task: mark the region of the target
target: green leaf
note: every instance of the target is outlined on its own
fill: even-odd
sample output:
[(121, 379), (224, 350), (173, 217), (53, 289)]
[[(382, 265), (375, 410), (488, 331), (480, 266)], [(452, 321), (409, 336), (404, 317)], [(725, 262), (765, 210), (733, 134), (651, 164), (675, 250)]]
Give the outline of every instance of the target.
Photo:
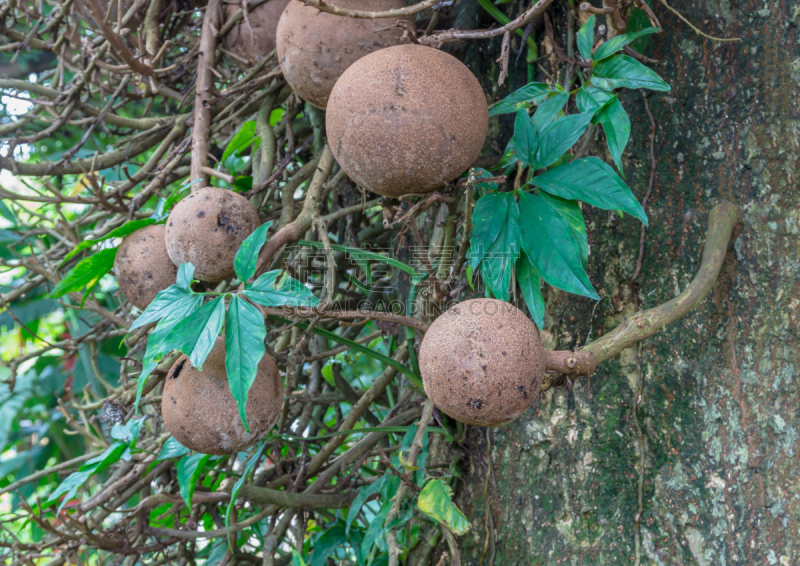
[(460, 535), (467, 533), (471, 526), (468, 520), (452, 501), (452, 490), (443, 480), (433, 479), (427, 483), (418, 496), (417, 505), (422, 512), (446, 527), (455, 534)]
[(97, 243), (113, 238), (122, 238), (142, 228), (156, 223), (156, 220), (150, 218), (128, 222), (112, 230), (100, 238), (83, 241), (74, 249), (66, 255), (59, 265), (59, 268), (79, 253)]
[(239, 411), (239, 415), (246, 430), (249, 434), (246, 409), (249, 390), (256, 378), (258, 365), (265, 355), (265, 347), (266, 329), (263, 316), (257, 308), (238, 296), (233, 295), (228, 306), (227, 316), (225, 324), (225, 334), (226, 354), (225, 363), (229, 386)]
[(223, 326), (225, 314), (225, 307), (224, 296), (220, 296), (204, 305), (176, 324), (165, 340), (168, 348), (179, 350), (188, 356), (193, 366), (201, 371), (205, 359), (214, 347), (218, 336)]
[(72, 270), (70, 270), (56, 286), (50, 294), (49, 298), (58, 298), (70, 292), (79, 291), (85, 287), (90, 291), (99, 281), (113, 266), (117, 251), (117, 248), (109, 248), (98, 252), (79, 261)]
[(89, 460), (84, 464), (75, 472), (63, 480), (55, 491), (51, 495), (45, 504), (49, 505), (58, 500), (62, 495), (64, 496), (58, 510), (59, 514), (64, 505), (76, 496), (78, 491), (93, 474), (103, 471), (112, 464), (118, 462), (123, 453), (128, 447), (126, 443), (118, 441), (115, 442), (99, 456)]
[(257, 137), (255, 134), (256, 124), (256, 120), (251, 120), (243, 123), (241, 127), (234, 137), (230, 141), (225, 150), (220, 161), (224, 163), (233, 153), (237, 151), (241, 154), (243, 150), (250, 146), (256, 141)]
[(583, 112), (595, 109), (596, 111), (593, 121), (602, 125), (605, 132), (608, 147), (618, 169), (623, 172), (621, 157), (630, 138), (631, 124), (628, 116), (617, 97), (612, 93), (592, 86), (585, 86), (580, 89), (576, 98), (579, 109)]
[(535, 165), (536, 169), (544, 168), (554, 163), (564, 155), (578, 140), (585, 131), (592, 119), (592, 113), (581, 113), (562, 117), (544, 128), (539, 139), (539, 149)]
[(512, 136), (508, 143), (499, 163), (491, 168), (490, 166), (490, 171), (502, 171), (510, 169), (514, 165), (515, 165), (518, 159), (516, 153), (514, 136)]
[[(247, 461), (241, 473), (240, 477), (235, 484), (231, 492), (230, 501), (226, 512), (225, 521), (225, 527), (227, 533), (229, 528), (231, 515), (239, 492), (244, 484), (250, 476), (255, 466), (258, 462), (265, 447), (266, 441), (262, 440), (257, 449)], [(229, 546), (231, 541), (229, 539)]]
[(155, 461), (161, 461), (166, 459), (179, 458), (188, 453), (190, 449), (180, 444), (174, 437), (170, 436), (165, 442), (160, 451)]
[(576, 201), (564, 199), (547, 193), (543, 191), (539, 195), (547, 200), (560, 216), (566, 220), (572, 230), (573, 236), (580, 249), (582, 264), (585, 269), (587, 264), (589, 251), (587, 233), (584, 216), (580, 207)]
[(255, 273), (258, 261), (258, 255), (266, 240), (266, 235), (271, 225), (271, 222), (267, 222), (259, 227), (249, 236), (244, 240), (236, 254), (234, 261), (234, 268), (238, 278), (243, 282), (249, 281)]
[[(187, 301), (193, 294), (185, 288), (175, 284), (161, 291), (159, 291), (153, 300), (144, 311), (133, 323), (130, 328), (130, 331), (140, 327), (157, 321), (166, 316), (175, 309), (179, 307), (179, 301)], [(183, 265), (179, 268), (178, 281), (182, 281), (183, 279), (181, 272)], [(182, 275), (186, 274), (185, 268)]]
[(537, 132), (526, 110), (523, 109), (518, 111), (515, 120), (514, 131), (515, 149), (517, 157), (524, 165), (531, 165), (535, 160), (538, 145)]
[(292, 554), (292, 566), (307, 566), (301, 555), (298, 553), (296, 549), (292, 548), (291, 550)]
[(572, 230), (569, 224), (553, 207), (547, 200), (541, 196), (520, 192), (519, 198), (520, 216), (525, 221), (521, 223), (521, 242), (522, 248), (536, 270), (549, 284), (565, 291), (586, 296), (595, 299), (599, 298), (593, 289), (581, 261), (581, 251), (572, 234)]
[(322, 535), (316, 541), (311, 559), (311, 566), (325, 566), (328, 557), (340, 546), (347, 543), (348, 541), (344, 526), (339, 523), (337, 523), (331, 527), (325, 529)]
[(196, 485), (211, 455), (197, 453), (190, 456), (183, 457), (179, 462), (177, 468), (177, 473), (180, 495), (186, 504), (187, 509), (191, 509), (191, 504)]
[(495, 297), (508, 302), (511, 273), (515, 262), (520, 252), (519, 234), (520, 230), (519, 221), (519, 209), (512, 193), (501, 193), (507, 199), (507, 215), (496, 239), (481, 263), (481, 273), (485, 284), (492, 292)]
[(473, 210), (472, 218), (473, 228), (470, 235), (470, 246), (469, 257), (473, 270), (478, 266), (497, 238), (506, 220), (508, 212), (508, 200), (503, 193), (489, 193), (478, 199)]
[(259, 305), (267, 307), (292, 306), (303, 307), (313, 307), (319, 305), (319, 300), (305, 285), (287, 275), (279, 281), (278, 277), (284, 272), (280, 270), (274, 270), (263, 274), (250, 284), (245, 285), (244, 295), (253, 302)]
[(360, 488), (358, 494), (350, 506), (346, 520), (346, 526), (345, 533), (349, 534), (351, 525), (352, 523), (358, 515), (362, 507), (371, 496), (376, 493), (379, 493), (388, 476), (383, 476), (372, 484)]
[(4, 229), (0, 229), (0, 244), (6, 244), (20, 240), (20, 236), (11, 231)]
[(15, 214), (14, 213), (3, 200), (0, 200), (0, 215), (10, 222), (12, 225), (16, 225), (18, 222)]
[(586, 61), (590, 61), (592, 58), (592, 50), (594, 42), (594, 29), (596, 17), (593, 15), (588, 18), (587, 22), (579, 29), (576, 39), (579, 51), (581, 55)]
[[(631, 12), (628, 21), (627, 29), (629, 33), (638, 31), (652, 26), (650, 20), (645, 11), (639, 8), (634, 8)], [(644, 53), (649, 44), (650, 36), (647, 35), (639, 38), (630, 44), (631, 48), (640, 53)], [(646, 0), (648, 4), (652, 5), (651, 0)]]
[(192, 263), (184, 263), (179, 266), (177, 275), (176, 284), (179, 287), (188, 291), (192, 291), (190, 287), (194, 276), (195, 268)]
[(136, 442), (140, 433), (145, 417), (137, 419), (130, 419), (125, 425), (118, 423), (112, 427), (111, 436), (114, 439), (124, 442), (129, 445), (131, 449), (135, 448)]
[(597, 63), (591, 80), (592, 84), (606, 90), (613, 90), (617, 88), (623, 88), (636, 89), (643, 88), (656, 91), (670, 91), (671, 87), (653, 71), (644, 65), (626, 55), (618, 55)]
[(515, 113), (526, 104), (533, 103), (537, 104), (544, 100), (550, 91), (549, 84), (532, 82), (514, 92), (494, 105), (489, 110), (489, 117), (502, 114)]
[(379, 512), (372, 520), (365, 534), (361, 549), (361, 557), (362, 561), (366, 561), (372, 550), (378, 536), (383, 535), (383, 526), (387, 515), (392, 505), (392, 499), (387, 499), (383, 504)]
[(544, 324), (545, 302), (541, 290), (541, 277), (535, 269), (530, 263), (525, 254), (522, 254), (517, 261), (515, 268), (516, 275), (523, 297), (537, 327), (541, 330)]
[(645, 212), (629, 188), (607, 163), (596, 157), (574, 160), (547, 171), (533, 178), (530, 183), (553, 195), (572, 200), (579, 200), (605, 210), (621, 210), (639, 219), (647, 226), (648, 221)]
[(541, 134), (544, 128), (552, 122), (566, 105), (570, 95), (566, 93), (557, 93), (540, 104), (533, 116), (532, 121), (538, 134)]
[(598, 62), (609, 57), (623, 49), (623, 47), (644, 36), (662, 31), (658, 28), (653, 27), (649, 27), (635, 32), (631, 32), (616, 36), (605, 42), (597, 48), (594, 54), (594, 60)]
[(137, 393), (134, 408), (137, 412), (139, 402), (148, 377), (157, 366), (161, 359), (173, 349), (167, 342), (167, 338), (176, 324), (195, 311), (202, 305), (203, 295), (199, 294), (187, 294), (184, 298), (173, 303), (170, 309), (158, 323), (148, 337), (147, 346), (143, 361), (143, 368), (137, 380)]

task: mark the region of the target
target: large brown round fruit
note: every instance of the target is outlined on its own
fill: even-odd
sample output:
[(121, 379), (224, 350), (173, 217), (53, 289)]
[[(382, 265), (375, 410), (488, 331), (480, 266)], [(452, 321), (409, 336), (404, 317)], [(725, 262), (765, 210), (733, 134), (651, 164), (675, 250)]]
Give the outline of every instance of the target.
[(168, 431), (183, 445), (193, 450), (206, 454), (233, 454), (245, 449), (266, 435), (275, 423), (281, 409), (284, 391), (279, 371), (272, 357), (266, 354), (259, 364), (257, 376), (249, 391), (246, 410), (250, 433), (246, 432), (240, 418), (237, 406), (230, 391), (225, 365), (226, 350), (223, 338), (218, 338), (214, 348), (205, 361), (202, 372), (193, 366), (187, 356), (181, 356), (170, 369), (164, 385), (161, 407), (163, 420)]
[[(414, 16), (380, 19), (357, 19), (321, 12), (296, 0), (291, 0), (280, 19), (277, 31), (277, 54), (284, 77), (295, 92), (313, 105), (324, 109), (336, 81), (349, 66), (364, 56), (383, 48), (400, 44), (404, 30), (392, 26), (399, 20), (404, 20), (415, 30)], [(384, 11), (407, 7), (403, 0), (337, 0), (336, 5), (342, 8), (369, 11)]]
[[(252, 65), (265, 57), (276, 48), (276, 40), (278, 21), (290, 0), (269, 0), (248, 12), (249, 27), (244, 18), (237, 22), (225, 37), (225, 46), (236, 55), (246, 60)], [(225, 13), (226, 19), (230, 19), (240, 10), (241, 6), (237, 4), (226, 4)]]
[(165, 289), (176, 282), (177, 268), (168, 256), (165, 241), (165, 225), (151, 225), (140, 229), (125, 237), (118, 248), (114, 264), (115, 274), (120, 290), (129, 302), (140, 309), (145, 309), (160, 290)]
[(229, 190), (213, 187), (205, 187), (193, 193), (175, 205), (168, 218), (166, 230), (166, 245), (169, 256), (175, 264), (192, 263), (195, 268), (194, 278), (202, 281), (217, 282), (231, 278), (235, 275), (233, 261), (242, 241), (252, 233), (259, 225), (259, 217), (257, 211), (247, 199)]
[(344, 73), (332, 91), (326, 114), (326, 130), (333, 154), (344, 171), (358, 184), (378, 194), (395, 197), (411, 193), (426, 193), (438, 188), (462, 174), (480, 154), (488, 129), (488, 106), (481, 86), (469, 69), (453, 56), (435, 49), (419, 45), (403, 45), (382, 50), (360, 59)]
[(538, 396), (545, 368), (543, 347), (536, 327), (520, 310), (508, 303), (493, 299), (476, 299), (466, 301), (450, 308), (435, 321), (427, 332), (420, 347), (419, 364), (426, 393), (439, 409), (456, 420), (473, 425), (494, 427), (511, 422), (530, 406)]

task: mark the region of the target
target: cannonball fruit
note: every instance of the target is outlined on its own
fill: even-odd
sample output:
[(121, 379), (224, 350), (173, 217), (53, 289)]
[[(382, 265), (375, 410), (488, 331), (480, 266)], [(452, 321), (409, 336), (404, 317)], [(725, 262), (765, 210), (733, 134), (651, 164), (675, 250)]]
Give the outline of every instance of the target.
[(331, 93), (326, 115), (326, 130), (333, 154), (344, 171), (359, 185), (384, 196), (397, 197), (405, 194), (430, 192), (461, 175), (479, 155), (488, 130), (488, 107), (482, 87), (468, 68), (453, 56), (435, 49), (419, 45), (409, 44), (380, 50), (357, 61), (342, 75)]
[(439, 409), (456, 420), (468, 424), (493, 427), (511, 422), (530, 406), (538, 396), (545, 369), (544, 350), (535, 325), (518, 309), (509, 303), (493, 299), (476, 299), (466, 301), (450, 308), (433, 323), (422, 341), (419, 354), (419, 365), (426, 393)]
[(205, 361), (202, 371), (192, 366), (188, 356), (182, 355), (169, 370), (164, 386), (161, 405), (162, 415), (166, 428), (183, 446), (205, 454), (233, 454), (245, 449), (266, 435), (275, 423), (280, 412), (283, 400), (283, 386), (279, 371), (272, 357), (266, 354), (259, 364), (257, 376), (250, 389), (246, 406), (247, 419), (250, 433), (246, 432), (240, 418), (237, 406), (230, 391), (225, 366), (226, 349), (223, 338), (218, 338), (214, 348)]
[(140, 309), (145, 309), (159, 292), (176, 282), (177, 268), (168, 255), (165, 243), (165, 225), (151, 225), (140, 229), (125, 237), (118, 248), (114, 264), (116, 278), (121, 291), (129, 302)]
[[(277, 25), (281, 15), (289, 2), (289, 0), (269, 0), (248, 12), (249, 27), (244, 19), (239, 20), (225, 37), (225, 45), (233, 53), (253, 65), (265, 57), (276, 48)], [(232, 18), (242, 6), (238, 4), (226, 4), (226, 19)]]
[[(291, 0), (280, 18), (277, 31), (277, 53), (281, 69), (287, 82), (300, 97), (320, 108), (325, 108), (332, 89), (337, 80), (348, 67), (364, 56), (383, 48), (400, 44), (404, 30), (392, 26), (399, 20), (405, 20), (411, 28), (415, 29), (413, 16), (379, 19), (357, 19), (321, 12), (296, 0)], [(407, 7), (403, 0), (337, 0), (336, 5), (345, 9), (356, 9), (366, 11), (384, 11)]]
[(235, 275), (233, 262), (240, 245), (259, 225), (259, 216), (252, 204), (244, 197), (229, 190), (213, 187), (205, 187), (194, 192), (174, 206), (168, 218), (166, 229), (166, 245), (169, 256), (176, 265), (191, 262), (195, 268), (194, 278), (202, 281), (217, 282), (230, 278)]

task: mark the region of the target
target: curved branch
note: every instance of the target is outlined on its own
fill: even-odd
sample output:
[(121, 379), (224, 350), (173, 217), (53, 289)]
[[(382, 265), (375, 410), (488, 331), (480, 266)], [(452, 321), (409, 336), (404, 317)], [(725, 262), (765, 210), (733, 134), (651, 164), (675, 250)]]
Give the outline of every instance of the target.
[(524, 27), (535, 18), (544, 12), (554, 0), (539, 0), (520, 16), (507, 24), (499, 28), (487, 30), (450, 30), (434, 33), (430, 35), (419, 38), (421, 44), (437, 47), (444, 44), (466, 40), (486, 39), (503, 35)]
[(377, 19), (397, 17), (414, 14), (429, 9), (443, 0), (426, 0), (417, 4), (403, 8), (376, 12), (357, 10), (353, 10), (339, 7), (333, 4), (328, 3), (324, 0), (300, 0), (306, 5), (318, 9), (319, 11), (347, 17), (363, 19)]
[(733, 229), (739, 218), (739, 209), (731, 203), (721, 203), (713, 208), (709, 215), (707, 236), (701, 264), (696, 276), (690, 284), (679, 296), (666, 303), (648, 310), (638, 312), (607, 334), (577, 352), (547, 352), (546, 366), (547, 370), (570, 374), (590, 374), (598, 364), (617, 355), (625, 349), (651, 336), (667, 325), (683, 317), (702, 302), (711, 290), (717, 279), (725, 257)]

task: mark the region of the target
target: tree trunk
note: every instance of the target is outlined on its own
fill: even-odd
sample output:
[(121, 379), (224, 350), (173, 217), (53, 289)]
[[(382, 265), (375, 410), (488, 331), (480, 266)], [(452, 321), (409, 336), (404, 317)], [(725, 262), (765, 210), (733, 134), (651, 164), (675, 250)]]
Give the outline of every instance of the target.
[[(698, 35), (657, 0), (652, 4), (666, 32), (653, 38), (647, 54), (666, 63), (652, 67), (672, 85), (672, 92), (650, 94), (647, 99), (657, 126), (654, 151), (658, 163), (655, 185), (646, 209), (651, 222), (645, 236), (643, 269), (633, 290), (629, 285), (639, 253), (640, 224), (585, 206), (591, 249), (588, 272), (603, 299), (597, 302), (550, 290), (543, 338), (548, 348), (570, 349), (608, 332), (633, 312), (668, 301), (685, 287), (699, 266), (709, 209), (724, 199), (739, 205), (743, 213), (719, 280), (708, 298), (690, 315), (600, 367), (590, 381), (579, 379), (570, 391), (564, 388), (545, 392), (539, 406), (503, 429), (471, 429), (466, 446), (471, 454), (463, 483), (458, 486), (458, 502), (474, 526), (462, 539), (464, 565), (634, 564), (800, 564), (800, 445), (799, 328), (800, 317), (800, 193), (797, 188), (800, 159), (800, 35), (797, 28), (800, 12), (797, 2), (668, 0), (693, 24), (710, 35), (742, 38), (741, 42), (719, 43)], [(640, 199), (646, 194), (650, 169), (649, 141), (650, 123), (641, 92), (621, 95), (634, 127), (625, 166), (629, 184)], [(524, 56), (513, 66), (520, 39), (512, 41), (512, 85), (495, 89), (488, 84), (496, 78), (500, 42), (467, 47), (466, 59), (498, 99), (524, 83)]]

